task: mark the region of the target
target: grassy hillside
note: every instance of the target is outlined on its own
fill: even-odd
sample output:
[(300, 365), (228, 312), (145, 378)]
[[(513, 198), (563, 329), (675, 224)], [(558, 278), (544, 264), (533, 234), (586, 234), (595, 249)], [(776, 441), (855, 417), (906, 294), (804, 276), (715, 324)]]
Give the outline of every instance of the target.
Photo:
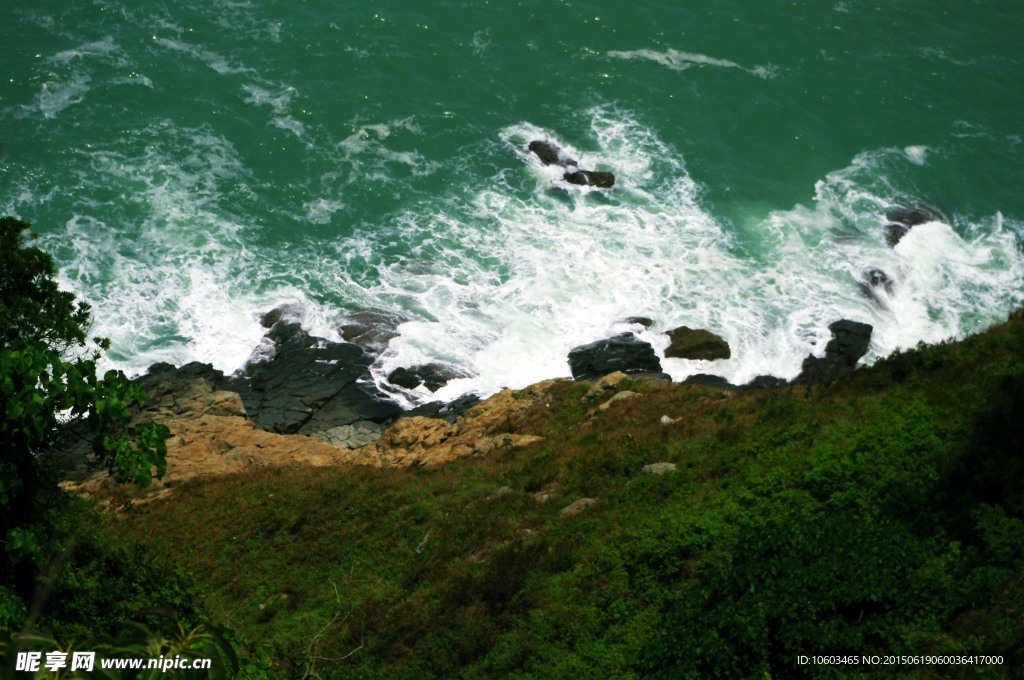
[[(210, 615), (253, 643), (255, 653), (284, 677), (499, 678), (914, 677), (1010, 678), (1024, 671), (1024, 334), (1024, 314), (967, 341), (898, 354), (833, 386), (733, 392), (627, 381), (617, 387), (640, 394), (598, 411), (582, 401), (589, 384), (560, 382), (519, 431), (546, 437), (539, 444), (430, 469), (309, 469), (272, 471), (179, 486), (171, 497), (107, 520), (114, 532), (170, 555), (200, 582)], [(1002, 665), (799, 666), (798, 655), (1002, 655)], [(651, 463), (674, 463), (675, 469), (659, 475), (642, 469)]]

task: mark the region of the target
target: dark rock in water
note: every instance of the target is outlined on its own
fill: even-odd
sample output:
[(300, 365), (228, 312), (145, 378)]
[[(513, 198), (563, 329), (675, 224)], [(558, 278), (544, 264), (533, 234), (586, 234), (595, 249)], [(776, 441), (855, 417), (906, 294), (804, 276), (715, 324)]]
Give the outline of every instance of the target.
[(630, 333), (625, 333), (612, 337), (574, 348), (569, 352), (568, 359), (573, 378), (577, 380), (593, 380), (616, 371), (633, 374), (642, 373), (662, 373), (660, 362), (651, 345), (638, 339)]
[(933, 221), (944, 222), (945, 218), (936, 210), (922, 206), (916, 207), (896, 207), (888, 209), (885, 214), (887, 220), (905, 225), (911, 227)]
[(893, 247), (907, 234), (912, 227), (932, 221), (945, 222), (945, 218), (936, 210), (922, 206), (916, 207), (896, 207), (888, 209), (885, 213), (885, 217), (890, 223), (885, 225), (886, 242)]
[(682, 385), (696, 385), (721, 389), (734, 390), (739, 388), (737, 386), (729, 382), (724, 377), (710, 374), (697, 374), (688, 377), (681, 382)]
[(592, 186), (602, 188), (609, 188), (613, 186), (615, 182), (614, 173), (599, 171), (579, 170), (575, 170), (564, 173), (563, 178), (566, 182), (577, 185), (584, 186)]
[(528, 150), (535, 154), (546, 165), (576, 166), (577, 162), (573, 159), (567, 156), (558, 146), (551, 142), (542, 140), (534, 140), (528, 144)]
[(895, 247), (899, 242), (909, 231), (910, 227), (906, 225), (895, 223), (885, 224), (885, 230), (886, 240), (890, 247)]
[(692, 329), (682, 326), (666, 333), (670, 339), (670, 344), (665, 353), (666, 358), (679, 358), (695, 360), (707, 360), (728, 359), (731, 355), (731, 351), (727, 342), (719, 336), (703, 329)]
[(346, 317), (339, 329), (342, 338), (347, 342), (358, 345), (371, 354), (378, 354), (386, 348), (391, 339), (399, 335), (397, 327), (408, 319), (388, 312), (371, 310), (352, 313)]
[(261, 317), (260, 322), (263, 327), (269, 329), (281, 321), (294, 322), (301, 322), (305, 316), (305, 310), (297, 303), (285, 303), (266, 313)]
[(645, 317), (635, 316), (637, 317), (628, 317), (620, 321), (620, 323), (631, 324), (639, 325), (645, 328), (649, 328), (653, 326), (654, 322), (651, 318)]
[(430, 391), (435, 392), (453, 379), (465, 377), (448, 367), (434, 363), (407, 368), (401, 367), (391, 372), (388, 376), (388, 380), (391, 384), (408, 389), (414, 389), (422, 385)]
[(529, 143), (528, 150), (533, 153), (546, 165), (559, 165), (567, 169), (563, 176), (564, 180), (569, 183), (582, 186), (592, 186), (602, 188), (611, 188), (614, 184), (615, 178), (612, 172), (595, 171), (578, 169), (578, 162), (567, 155), (558, 146), (551, 142), (543, 140), (534, 140)]
[(871, 269), (866, 272), (863, 280), (858, 282), (858, 285), (865, 297), (876, 301), (885, 304), (885, 301), (880, 297), (883, 293), (888, 296), (892, 296), (895, 291), (895, 285), (891, 278), (883, 271), (878, 269)]
[(827, 383), (852, 371), (859, 360), (866, 353), (869, 346), (873, 327), (867, 324), (846, 320), (840, 320), (828, 326), (833, 336), (827, 345), (824, 358), (809, 357), (803, 362), (801, 374), (793, 381), (799, 384)]
[(227, 380), (227, 386), (240, 394), (249, 417), (258, 427), (272, 432), (309, 434), (362, 420), (383, 422), (399, 414), (402, 409), (373, 386), (368, 369), (373, 359), (358, 346), (346, 343), (333, 343), (310, 336), (296, 323), (276, 323), (267, 337), (273, 342), (276, 350), (272, 359), (249, 364), (243, 373)]

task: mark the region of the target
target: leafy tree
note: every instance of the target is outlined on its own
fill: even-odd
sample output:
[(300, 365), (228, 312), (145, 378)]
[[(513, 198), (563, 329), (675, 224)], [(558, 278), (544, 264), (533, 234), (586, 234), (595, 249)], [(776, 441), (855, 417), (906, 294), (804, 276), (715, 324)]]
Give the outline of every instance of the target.
[(97, 376), (97, 361), (110, 342), (96, 337), (92, 350), (88, 347), (89, 305), (76, 301), (73, 294), (59, 289), (54, 277), (57, 272), (51, 256), (27, 243), (25, 233), (30, 225), (12, 217), (0, 219), (0, 544), (0, 628), (17, 629), (24, 625), (46, 554), (58, 539), (63, 498), (51, 451), (71, 426), (82, 427), (92, 436), (92, 452), (97, 464), (107, 467), (118, 479), (145, 486), (166, 471), (165, 441), (169, 434), (165, 426), (153, 423), (130, 428), (132, 409), (142, 403), (146, 395), (119, 371), (109, 371), (101, 378)]

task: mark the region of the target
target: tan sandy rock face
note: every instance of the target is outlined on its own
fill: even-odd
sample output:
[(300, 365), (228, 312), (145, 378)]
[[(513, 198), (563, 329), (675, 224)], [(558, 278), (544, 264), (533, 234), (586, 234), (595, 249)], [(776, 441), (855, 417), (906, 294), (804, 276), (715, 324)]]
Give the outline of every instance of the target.
[(547, 381), (519, 391), (506, 390), (492, 396), (451, 423), (440, 419), (421, 417), (401, 418), (385, 430), (376, 441), (354, 450), (302, 435), (283, 435), (260, 430), (248, 419), (238, 393), (217, 390), (202, 378), (151, 391), (148, 408), (136, 418), (137, 422), (160, 421), (172, 432), (167, 442), (167, 471), (162, 480), (155, 480), (149, 488), (140, 492), (126, 484), (118, 484), (103, 470), (88, 469), (83, 463), (88, 446), (84, 442), (65, 455), (68, 481), (64, 485), (117, 504), (146, 502), (167, 495), (177, 483), (196, 478), (214, 477), (267, 467), (348, 465), (392, 466), (439, 465), (465, 456), (483, 455), (496, 450), (520, 447), (539, 441), (541, 437), (514, 432), (529, 410), (544, 407), (553, 381)]
[(531, 386), (523, 390), (503, 390), (472, 408), (453, 423), (434, 418), (414, 417), (400, 419), (385, 431), (378, 440), (352, 453), (362, 457), (362, 462), (379, 466), (438, 465), (469, 455), (482, 455), (496, 450), (522, 447), (541, 440), (540, 436), (514, 433), (532, 409), (545, 408), (550, 399), (550, 389), (558, 381), (548, 380)]
[[(150, 407), (136, 418), (136, 422), (156, 421), (165, 424), (172, 434), (167, 441), (167, 473), (140, 494), (127, 484), (119, 484), (103, 470), (90, 470), (81, 465), (69, 469), (66, 487), (79, 489), (88, 494), (106, 498), (140, 496), (148, 500), (166, 495), (176, 483), (195, 478), (225, 475), (263, 467), (304, 465), (319, 466), (344, 464), (349, 451), (303, 435), (281, 435), (257, 429), (246, 417), (240, 396), (234, 392), (214, 390), (206, 380), (200, 378), (178, 386), (173, 392), (151, 395)], [(67, 457), (76, 461), (84, 460), (84, 450), (80, 448)]]

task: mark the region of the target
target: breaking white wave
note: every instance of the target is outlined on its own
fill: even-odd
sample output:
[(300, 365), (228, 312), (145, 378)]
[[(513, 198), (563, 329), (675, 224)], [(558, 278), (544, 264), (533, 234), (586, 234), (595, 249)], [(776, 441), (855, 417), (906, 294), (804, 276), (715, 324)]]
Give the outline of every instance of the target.
[(775, 68), (771, 66), (763, 66), (745, 67), (735, 62), (700, 54), (684, 52), (669, 48), (663, 51), (648, 49), (643, 49), (624, 51), (608, 51), (607, 56), (614, 58), (630, 60), (639, 59), (652, 61), (675, 71), (684, 71), (695, 66), (700, 67), (708, 66), (712, 67), (737, 69), (763, 79), (772, 78), (775, 74)]
[[(384, 239), (401, 239), (410, 245), (407, 255), (378, 265), (379, 281), (366, 291), (376, 306), (412, 315), (375, 367), (379, 383), (395, 368), (430, 362), (447, 363), (473, 376), (455, 381), (433, 396), (447, 400), (469, 390), (487, 394), (503, 387), (520, 387), (545, 378), (568, 375), (567, 354), (572, 347), (626, 330), (635, 331), (662, 355), (669, 341), (663, 333), (680, 325), (711, 330), (731, 343), (732, 359), (712, 362), (663, 359), (663, 366), (676, 380), (707, 371), (739, 384), (763, 374), (794, 378), (805, 356), (822, 353), (830, 335), (827, 326), (842, 317), (870, 323), (876, 328), (868, 361), (916, 343), (960, 336), (999, 319), (1023, 300), (1024, 267), (1018, 249), (1019, 228), (987, 221), (981, 237), (966, 241), (948, 224), (919, 225), (893, 250), (884, 239), (884, 210), (911, 199), (890, 190), (886, 173), (902, 154), (891, 149), (868, 153), (819, 182), (813, 204), (770, 214), (763, 220), (761, 242), (743, 254), (732, 241), (733, 226), (720, 223), (701, 206), (699, 186), (688, 175), (680, 156), (641, 124), (617, 111), (595, 110), (588, 150), (573, 147), (552, 131), (525, 123), (504, 129), (502, 139), (525, 163), (520, 173), (534, 178), (529, 194), (521, 197), (505, 173), (464, 201), (453, 197), (439, 210), (403, 214), (391, 230), (369, 235), (357, 250), (374, 253)], [(557, 166), (544, 166), (524, 149), (535, 138), (553, 140), (583, 167), (615, 169), (618, 182), (610, 192), (566, 185)], [(875, 268), (891, 278), (893, 293), (867, 285)], [(649, 331), (623, 325), (622, 318), (640, 315), (655, 319)]]

